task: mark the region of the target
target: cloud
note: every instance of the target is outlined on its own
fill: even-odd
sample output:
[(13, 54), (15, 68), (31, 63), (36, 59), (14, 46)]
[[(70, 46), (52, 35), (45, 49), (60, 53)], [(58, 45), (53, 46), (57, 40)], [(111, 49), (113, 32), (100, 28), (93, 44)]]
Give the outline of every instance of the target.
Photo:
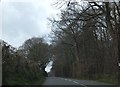
[(2, 24), (2, 39), (6, 41), (12, 45), (16, 47), (19, 47), (25, 40), (34, 36), (43, 36), (49, 34), (51, 30), (47, 25), (48, 21), (47, 18), (55, 15), (58, 11), (51, 6), (51, 3), (53, 3), (53, 0), (37, 0), (33, 1), (33, 0), (28, 1), (24, 2), (26, 1), (17, 2), (13, 0), (10, 2), (6, 0), (2, 3), (2, 19), (3, 17)]

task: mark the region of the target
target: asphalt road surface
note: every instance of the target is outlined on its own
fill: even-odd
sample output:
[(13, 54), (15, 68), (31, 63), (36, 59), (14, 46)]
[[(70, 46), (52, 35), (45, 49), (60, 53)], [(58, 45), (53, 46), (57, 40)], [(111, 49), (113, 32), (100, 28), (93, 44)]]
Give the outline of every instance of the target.
[(77, 86), (80, 87), (120, 87), (120, 86), (108, 84), (95, 81), (87, 80), (79, 80), (71, 79), (56, 77), (47, 77), (46, 80), (43, 85), (45, 86), (46, 85), (53, 85), (51, 86), (57, 85), (61, 85), (62, 87), (62, 85), (66, 87), (68, 86), (73, 87)]

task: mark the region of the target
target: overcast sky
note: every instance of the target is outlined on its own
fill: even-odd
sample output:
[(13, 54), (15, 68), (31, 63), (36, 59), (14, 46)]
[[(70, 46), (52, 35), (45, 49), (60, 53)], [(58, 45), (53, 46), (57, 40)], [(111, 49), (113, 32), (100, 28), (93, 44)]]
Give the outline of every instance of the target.
[(2, 35), (0, 34), (1, 39), (5, 40), (7, 42), (13, 46), (15, 47), (19, 47), (24, 41), (32, 37), (37, 36), (47, 36), (50, 32), (51, 30), (49, 26), (48, 27), (48, 22), (47, 18), (56, 16), (56, 14), (60, 11), (52, 5), (57, 0), (3, 0), (2, 3), (2, 9), (0, 7), (0, 10), (2, 10), (2, 15), (0, 13), (0, 17), (2, 17), (2, 31)]
[(46, 72), (50, 72), (52, 68), (53, 61), (50, 61), (46, 67), (45, 70)]

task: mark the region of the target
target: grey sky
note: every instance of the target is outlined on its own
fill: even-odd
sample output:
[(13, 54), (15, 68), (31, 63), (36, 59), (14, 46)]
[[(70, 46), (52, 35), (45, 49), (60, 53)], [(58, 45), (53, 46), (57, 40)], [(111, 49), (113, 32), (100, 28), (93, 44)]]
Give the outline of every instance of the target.
[(53, 61), (50, 61), (46, 67), (45, 70), (46, 72), (50, 72), (52, 68)]
[[(2, 2), (2, 39), (4, 40), (15, 47), (19, 47), (25, 40), (34, 36), (45, 36), (50, 33), (51, 29), (48, 26), (48, 22), (47, 18), (55, 16), (59, 11), (58, 9), (53, 6), (51, 6), (55, 0), (15, 0), (7, 1), (9, 0), (5, 0), (3, 1)], [(1, 33), (0, 36), (1, 38)], [(1, 13), (0, 15), (1, 17)]]

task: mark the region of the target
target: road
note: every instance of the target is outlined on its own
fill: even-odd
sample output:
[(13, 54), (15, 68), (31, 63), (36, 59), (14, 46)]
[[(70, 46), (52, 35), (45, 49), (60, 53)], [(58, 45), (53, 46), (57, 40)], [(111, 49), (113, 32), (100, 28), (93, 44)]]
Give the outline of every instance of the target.
[(73, 86), (74, 87), (75, 87), (75, 84), (76, 86), (79, 85), (79, 87), (116, 87), (118, 86), (108, 84), (95, 81), (87, 80), (79, 80), (71, 79), (56, 77), (47, 77), (46, 80), (43, 85), (65, 85), (65, 87), (68, 85), (70, 86), (71, 85), (71, 87)]

